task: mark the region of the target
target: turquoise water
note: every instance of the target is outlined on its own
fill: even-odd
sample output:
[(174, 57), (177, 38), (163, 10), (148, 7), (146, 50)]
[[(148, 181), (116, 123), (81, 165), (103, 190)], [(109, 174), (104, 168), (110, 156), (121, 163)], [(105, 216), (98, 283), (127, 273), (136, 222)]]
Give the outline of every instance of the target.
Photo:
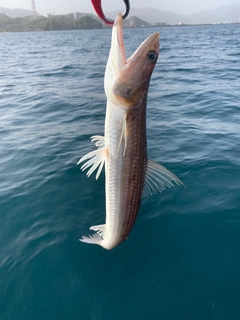
[(129, 56), (152, 31), (160, 30), (161, 36), (161, 50), (159, 60), (153, 74), (149, 92), (147, 118), (148, 154), (149, 158), (164, 165), (181, 179), (186, 186), (169, 189), (160, 194), (144, 199), (135, 225), (128, 239), (112, 251), (81, 243), (78, 239), (87, 234), (90, 226), (103, 223), (105, 218), (104, 174), (96, 182), (94, 176), (87, 178), (76, 164), (80, 157), (94, 149), (89, 136), (103, 134), (104, 127), (105, 105), (103, 77), (110, 44), (110, 30), (21, 33), (0, 33), (0, 275), (0, 320), (7, 320), (78, 320), (136, 320), (160, 319), (165, 320), (239, 320), (240, 254), (240, 105), (239, 101), (240, 73), (240, 29), (238, 25), (216, 26), (148, 28), (124, 30), (126, 49)]

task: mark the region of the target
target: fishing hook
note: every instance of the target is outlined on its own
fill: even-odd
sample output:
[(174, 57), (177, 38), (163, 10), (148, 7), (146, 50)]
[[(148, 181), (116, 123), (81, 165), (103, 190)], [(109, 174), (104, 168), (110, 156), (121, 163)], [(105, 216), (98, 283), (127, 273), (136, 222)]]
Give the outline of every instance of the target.
[[(105, 22), (105, 23), (109, 25), (113, 25), (114, 23), (114, 21), (107, 18), (105, 16), (102, 9), (101, 4), (101, 0), (91, 0), (93, 6), (99, 18)], [(123, 14), (123, 19), (124, 19), (128, 16), (130, 9), (130, 1), (128, 0), (123, 0), (123, 1), (125, 4), (125, 12)]]

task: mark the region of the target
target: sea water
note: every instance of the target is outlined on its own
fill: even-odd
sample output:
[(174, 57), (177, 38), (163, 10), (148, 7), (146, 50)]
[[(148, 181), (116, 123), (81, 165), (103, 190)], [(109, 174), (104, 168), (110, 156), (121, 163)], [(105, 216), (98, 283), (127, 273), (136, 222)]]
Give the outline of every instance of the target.
[(185, 187), (175, 187), (143, 200), (135, 226), (126, 241), (111, 251), (79, 242), (82, 235), (88, 235), (90, 226), (105, 223), (105, 208), (104, 173), (96, 182), (94, 174), (88, 179), (76, 164), (79, 158), (96, 147), (90, 142), (91, 135), (103, 135), (106, 103), (103, 85), (105, 67), (110, 47), (111, 29), (95, 30), (19, 33), (0, 33), (0, 320), (153, 320), (240, 320), (240, 312), (240, 97), (240, 25), (215, 25), (128, 29), (124, 29), (125, 43), (128, 57), (153, 31), (161, 31), (161, 52), (150, 83), (147, 111), (148, 158), (165, 166), (184, 182)]

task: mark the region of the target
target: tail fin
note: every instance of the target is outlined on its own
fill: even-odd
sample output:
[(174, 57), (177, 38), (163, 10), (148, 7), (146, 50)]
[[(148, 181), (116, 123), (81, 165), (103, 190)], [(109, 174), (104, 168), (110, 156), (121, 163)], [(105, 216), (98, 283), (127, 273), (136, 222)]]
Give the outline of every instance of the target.
[(78, 239), (81, 241), (85, 243), (101, 245), (101, 241), (102, 242), (104, 238), (105, 228), (105, 224), (103, 225), (94, 226), (90, 227), (90, 230), (92, 230), (96, 231), (96, 233), (92, 235), (87, 236), (83, 236), (82, 239)]
[(90, 244), (95, 244), (102, 245), (100, 244), (103, 239), (101, 237), (98, 233), (95, 233), (95, 234), (87, 236), (82, 236), (82, 239), (78, 239), (82, 242)]

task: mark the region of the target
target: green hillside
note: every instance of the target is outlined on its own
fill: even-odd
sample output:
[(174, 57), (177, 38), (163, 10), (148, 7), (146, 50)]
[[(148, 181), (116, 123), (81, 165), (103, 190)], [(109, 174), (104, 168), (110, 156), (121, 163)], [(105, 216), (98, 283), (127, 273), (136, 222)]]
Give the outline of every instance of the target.
[(78, 19), (73, 19), (67, 16), (68, 15), (51, 16), (47, 18), (45, 17), (38, 17), (34, 19), (32, 16), (21, 18), (10, 18), (4, 14), (0, 14), (0, 32), (13, 32), (36, 31), (41, 31), (60, 30), (64, 30), (87, 29), (99, 29), (103, 27), (101, 22), (98, 21), (94, 18), (90, 16), (85, 15)]

